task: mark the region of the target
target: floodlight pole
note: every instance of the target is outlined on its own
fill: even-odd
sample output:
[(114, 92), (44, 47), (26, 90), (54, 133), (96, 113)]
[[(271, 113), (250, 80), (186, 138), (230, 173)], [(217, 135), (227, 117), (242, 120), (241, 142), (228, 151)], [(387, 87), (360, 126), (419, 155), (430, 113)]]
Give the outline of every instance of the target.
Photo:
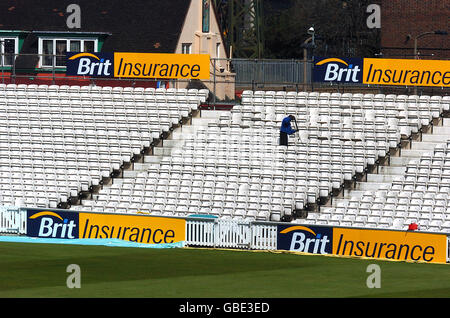
[(306, 48), (307, 43), (311, 41), (312, 39), (312, 37), (309, 37), (308, 39), (303, 42), (303, 51), (304, 59), (303, 57), (304, 68), (304, 72), (303, 81), (304, 85), (303, 86), (304, 91), (306, 91), (307, 81), (307, 60), (308, 62), (307, 53), (307, 46)]
[(304, 41), (302, 47), (303, 45), (303, 51), (304, 59), (303, 57), (304, 69), (304, 80), (303, 78), (304, 84), (304, 91), (306, 91), (307, 81), (307, 59), (308, 61), (307, 55), (308, 57), (307, 50), (307, 45), (310, 41), (311, 43), (311, 50), (314, 50), (315, 44), (315, 32), (314, 27), (312, 27), (308, 29), (307, 33), (311, 36)]

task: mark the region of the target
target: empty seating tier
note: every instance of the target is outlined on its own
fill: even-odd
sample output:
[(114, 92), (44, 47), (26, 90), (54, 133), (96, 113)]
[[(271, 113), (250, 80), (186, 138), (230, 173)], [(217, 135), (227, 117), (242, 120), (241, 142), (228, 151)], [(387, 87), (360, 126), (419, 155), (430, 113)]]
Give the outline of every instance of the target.
[(437, 145), (433, 151), (423, 154), (419, 160), (411, 160), (407, 165), (404, 175), (396, 178), (389, 184), (376, 191), (365, 191), (361, 198), (355, 198), (340, 203), (334, 208), (329, 209), (324, 213), (316, 213), (310, 214), (308, 220), (303, 220), (304, 223), (362, 227), (406, 230), (412, 222), (418, 224), (419, 230), (426, 231), (450, 233), (450, 139), (448, 142)]
[[(207, 126), (197, 130), (196, 134), (185, 139), (184, 143), (168, 157), (140, 172), (136, 178), (129, 178), (102, 189), (94, 200), (87, 200), (82, 209), (127, 213), (138, 211), (167, 216), (186, 216), (192, 214), (210, 214), (222, 217), (267, 221), (291, 220), (292, 214), (320, 203), (342, 189), (345, 183), (354, 181), (356, 176), (365, 174), (368, 168), (377, 164), (380, 159), (389, 156), (390, 150), (399, 148), (404, 140), (408, 140), (441, 116), (443, 112), (449, 110), (450, 101), (447, 97), (368, 94), (352, 94), (292, 92), (246, 91), (242, 95), (242, 102)], [(290, 138), (289, 148), (278, 146), (279, 128), (282, 119), (288, 115), (296, 115), (300, 133)]]
[(207, 90), (167, 89), (121, 87), (73, 86), (9, 84), (0, 86), (0, 180), (1, 184), (0, 203), (6, 205), (16, 204), (39, 207), (58, 207), (85, 192), (102, 185), (103, 181), (120, 172), (124, 164), (131, 162), (141, 155), (145, 149), (152, 147), (155, 142), (166, 135), (185, 118), (189, 117), (207, 97)]

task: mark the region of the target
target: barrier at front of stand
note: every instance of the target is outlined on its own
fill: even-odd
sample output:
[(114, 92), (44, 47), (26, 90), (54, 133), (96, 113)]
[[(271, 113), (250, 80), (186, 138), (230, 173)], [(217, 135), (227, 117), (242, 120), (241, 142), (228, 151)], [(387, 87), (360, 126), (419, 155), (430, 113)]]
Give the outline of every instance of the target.
[(223, 219), (199, 215), (185, 218), (152, 216), (144, 214), (90, 213), (65, 210), (55, 210), (9, 207), (0, 207), (0, 241), (64, 243), (117, 246), (152, 247), (182, 247), (186, 246), (256, 250), (274, 250), (300, 253), (386, 260), (434, 263), (448, 263), (448, 237), (446, 233), (436, 233), (379, 229), (353, 228), (319, 225), (308, 225), (268, 222), (252, 222), (244, 220)]

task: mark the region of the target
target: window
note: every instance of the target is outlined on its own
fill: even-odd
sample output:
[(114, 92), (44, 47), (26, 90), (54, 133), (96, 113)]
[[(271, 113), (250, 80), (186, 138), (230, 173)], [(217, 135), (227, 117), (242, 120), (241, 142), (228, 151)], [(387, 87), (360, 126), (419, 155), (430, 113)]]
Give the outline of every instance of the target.
[(209, 1), (211, 0), (202, 0), (202, 31), (203, 33), (207, 33), (209, 32), (210, 24), (210, 5)]
[(39, 54), (41, 54), (40, 65), (42, 67), (51, 67), (54, 65), (57, 67), (65, 67), (66, 55), (67, 52), (97, 52), (97, 40), (91, 39), (73, 39), (39, 38)]
[(18, 39), (16, 38), (0, 38), (0, 49), (1, 57), (0, 61), (2, 66), (12, 66), (14, 63), (15, 58), (15, 54), (18, 54)]
[(221, 45), (220, 43), (216, 43), (216, 58), (220, 58), (220, 51)]
[(83, 45), (84, 49), (83, 52), (89, 52), (91, 53), (96, 52), (95, 45), (94, 41), (83, 41)]
[(191, 52), (192, 44), (190, 43), (182, 43), (182, 54), (191, 54)]
[(65, 66), (65, 62), (67, 50), (67, 41), (65, 40), (56, 40), (56, 66)]
[(74, 40), (70, 41), (70, 52), (79, 52), (83, 51), (81, 49), (81, 41), (79, 40)]
[(42, 54), (44, 55), (43, 58), (42, 66), (52, 66), (53, 64), (53, 56), (54, 52), (53, 47), (53, 40), (44, 40), (43, 43), (43, 49)]

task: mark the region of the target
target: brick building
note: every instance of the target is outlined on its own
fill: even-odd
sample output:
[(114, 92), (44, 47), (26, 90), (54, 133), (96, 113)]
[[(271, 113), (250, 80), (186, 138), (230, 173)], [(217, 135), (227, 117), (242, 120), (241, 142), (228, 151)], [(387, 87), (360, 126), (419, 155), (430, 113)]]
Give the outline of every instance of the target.
[[(382, 0), (381, 3), (381, 50), (383, 57), (402, 58), (414, 58), (414, 39), (418, 36), (426, 32), (443, 31), (450, 32), (450, 1), (448, 0)], [(418, 38), (417, 42), (418, 54), (419, 58), (428, 59), (450, 59), (450, 35), (444, 35), (428, 34)]]
[[(66, 77), (66, 52), (131, 52), (193, 54), (209, 54), (211, 58), (224, 58), (228, 57), (216, 17), (215, 9), (210, 0), (172, 0), (168, 1), (146, 0), (125, 1), (95, 0), (1, 0), (0, 5), (0, 66), (2, 82), (27, 83), (50, 83), (87, 85), (91, 79)], [(184, 88), (189, 85), (203, 85), (214, 91), (219, 98), (234, 97), (234, 74), (231, 73), (225, 60), (221, 60), (211, 66), (211, 74), (215, 73), (215, 79), (218, 84), (213, 85), (212, 79), (200, 83), (188, 81), (162, 81), (164, 85)], [(123, 85), (152, 86), (159, 85), (160, 81), (156, 79), (135, 82), (128, 80), (122, 80), (96, 79), (96, 84), (116, 86)], [(79, 26), (71, 18), (74, 5), (79, 10)]]

